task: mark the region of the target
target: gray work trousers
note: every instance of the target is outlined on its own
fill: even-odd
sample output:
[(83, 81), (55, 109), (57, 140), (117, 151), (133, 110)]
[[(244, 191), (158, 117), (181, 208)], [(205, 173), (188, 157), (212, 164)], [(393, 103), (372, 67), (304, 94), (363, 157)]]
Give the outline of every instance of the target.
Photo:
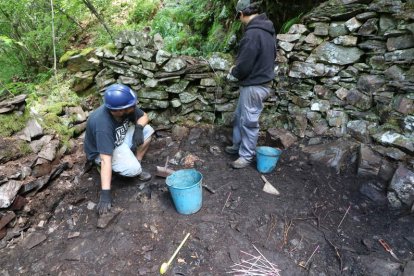
[(270, 96), (271, 88), (264, 86), (242, 86), (240, 89), (240, 94), (234, 116), (233, 135), (233, 146), (239, 147), (239, 156), (244, 158), (249, 161), (251, 161), (255, 155), (255, 151), (259, 133), (259, 118), (263, 108), (263, 101)]

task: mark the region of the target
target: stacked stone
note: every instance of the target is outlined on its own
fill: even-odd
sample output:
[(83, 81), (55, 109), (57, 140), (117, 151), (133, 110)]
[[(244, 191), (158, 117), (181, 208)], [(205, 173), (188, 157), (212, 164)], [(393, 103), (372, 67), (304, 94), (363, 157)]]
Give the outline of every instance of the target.
[[(265, 102), (265, 108), (260, 122), (262, 131), (270, 128), (293, 132), (297, 137), (308, 138), (323, 136), (344, 138), (337, 141), (358, 140), (358, 175), (378, 177), (389, 183), (388, 199), (394, 207), (411, 204), (414, 187), (414, 78), (414, 6), (412, 1), (388, 0), (330, 0), (319, 6), (305, 16), (300, 24), (293, 25), (287, 34), (278, 34), (277, 74), (275, 87), (276, 94)], [(115, 48), (100, 48), (93, 51), (85, 50), (66, 59), (68, 69), (76, 73), (73, 88), (76, 92), (94, 87), (101, 92), (109, 85), (116, 82), (127, 84), (137, 91), (141, 107), (147, 111), (154, 125), (167, 125), (177, 123), (191, 124), (200, 122), (229, 124), (238, 94), (237, 86), (222, 81), (232, 62), (230, 58), (223, 58), (223, 54), (217, 54), (207, 59), (176, 56), (164, 50), (162, 38), (156, 34), (153, 38), (146, 32), (123, 32), (116, 40)]]
[(177, 56), (163, 50), (163, 41), (159, 35), (151, 36), (145, 32), (125, 31), (117, 37), (115, 44), (116, 49), (100, 48), (94, 51), (101, 62), (100, 71), (95, 75), (95, 80), (98, 91), (104, 91), (105, 87), (116, 82), (128, 85), (137, 92), (140, 107), (147, 111), (154, 125), (169, 125), (176, 122), (189, 124), (200, 122), (213, 123), (218, 120), (228, 121), (231, 113), (234, 109), (234, 103), (237, 96), (237, 87), (230, 85), (223, 86), (223, 80), (231, 64), (229, 60), (222, 58), (217, 54), (212, 56), (208, 59)]
[[(361, 154), (364, 160), (370, 159), (381, 160), (381, 156), (396, 161), (409, 161), (413, 166), (414, 142), (414, 34), (414, 7), (409, 1), (365, 0), (333, 0), (324, 3), (305, 16), (302, 24), (294, 25), (287, 34), (278, 34), (278, 59), (279, 63), (278, 78), (279, 104), (276, 111), (280, 126), (290, 129), (299, 137), (311, 137), (324, 135), (337, 137), (350, 136), (364, 144), (373, 144), (369, 147), (362, 147)], [(362, 165), (361, 174), (365, 170)]]

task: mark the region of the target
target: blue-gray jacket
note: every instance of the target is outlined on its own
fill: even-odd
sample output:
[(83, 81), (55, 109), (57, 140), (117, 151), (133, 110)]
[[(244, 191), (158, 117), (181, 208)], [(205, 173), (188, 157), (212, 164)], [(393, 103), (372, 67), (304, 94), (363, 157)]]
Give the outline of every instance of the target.
[(237, 56), (235, 66), (230, 73), (239, 80), (239, 84), (242, 86), (247, 86), (265, 84), (273, 80), (275, 76), (274, 72), (276, 53), (276, 45), (275, 30), (272, 22), (267, 17), (264, 13), (253, 18), (246, 27), (245, 32), (240, 42), (240, 47)]

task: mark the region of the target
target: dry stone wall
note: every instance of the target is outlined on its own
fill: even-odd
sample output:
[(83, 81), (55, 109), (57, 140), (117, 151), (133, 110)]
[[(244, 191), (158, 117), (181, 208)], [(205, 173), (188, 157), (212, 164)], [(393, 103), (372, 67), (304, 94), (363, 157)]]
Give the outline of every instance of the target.
[(389, 185), (388, 199), (393, 206), (401, 207), (401, 198), (408, 198), (403, 189), (414, 191), (414, 172), (407, 173), (407, 166), (412, 168), (414, 164), (414, 42), (414, 6), (412, 1), (402, 1), (332, 0), (324, 3), (305, 16), (300, 24), (293, 26), (287, 34), (277, 35), (279, 48), (278, 56), (279, 68), (277, 87), (279, 97), (278, 116), (275, 120), (301, 137), (329, 136), (347, 139), (351, 137), (359, 142), (358, 153), (358, 174), (365, 176), (377, 176), (386, 181), (397, 181), (400, 185)]
[[(305, 15), (301, 24), (293, 25), (288, 33), (277, 35), (278, 52), (274, 95), (267, 100), (261, 120), (262, 130), (275, 128), (287, 130), (302, 138), (325, 136), (356, 140), (360, 144), (359, 149), (358, 171), (359, 175), (380, 176), (387, 181), (399, 182), (407, 177), (406, 168), (411, 170), (407, 181), (414, 192), (413, 160), (414, 145), (414, 1), (384, 0), (329, 0)], [(73, 55), (65, 60), (68, 69), (75, 73), (74, 90), (81, 91), (91, 89), (102, 92), (110, 84), (118, 82), (130, 85), (138, 94), (140, 106), (148, 112), (154, 125), (169, 125), (177, 123), (193, 124), (202, 122), (230, 124), (238, 95), (237, 85), (226, 82), (224, 78), (234, 60), (223, 54), (214, 54), (209, 58), (176, 56), (164, 50), (162, 38), (158, 35), (150, 36), (148, 32), (123, 32), (117, 39), (114, 48), (100, 48)], [(402, 198), (406, 196), (393, 189), (394, 198)], [(405, 172), (401, 177), (396, 177), (397, 172)], [(395, 199), (395, 207), (402, 202)]]
[[(312, 137), (323, 136), (338, 137), (339, 141), (352, 138), (359, 142), (357, 158), (358, 174), (362, 176), (375, 176), (389, 183), (385, 188), (388, 200), (393, 207), (411, 206), (414, 198), (414, 60), (414, 1), (362, 0), (333, 0), (326, 2), (303, 17), (302, 24), (294, 25), (287, 34), (278, 34), (278, 75), (276, 91), (278, 92), (277, 107), (269, 116), (273, 117), (269, 122), (278, 122), (280, 127), (287, 128), (300, 137)], [(377, 188), (384, 191), (384, 187), (378, 184)]]
[(300, 137), (323, 135), (343, 136), (349, 135), (363, 143), (376, 142), (397, 148), (407, 153), (414, 154), (413, 134), (414, 126), (414, 69), (413, 65), (414, 55), (414, 10), (411, 4), (400, 1), (365, 1), (338, 0), (326, 2), (305, 16), (301, 25), (294, 25), (287, 34), (279, 34), (279, 78), (277, 90), (280, 94), (280, 107), (278, 111), (282, 114), (289, 114), (290, 119), (285, 126), (291, 129)]
[[(236, 84), (224, 84), (224, 78), (232, 63), (231, 58), (225, 58), (225, 54), (216, 54), (208, 58), (197, 58), (185, 56), (176, 56), (164, 50), (161, 36), (156, 35), (152, 37), (147, 32), (124, 32), (116, 39), (115, 48), (99, 48), (89, 52), (73, 55), (65, 62), (69, 70), (75, 73), (74, 90), (80, 92), (93, 86), (94, 90), (103, 92), (108, 85), (117, 82), (128, 85), (137, 92), (139, 104), (149, 115), (154, 125), (170, 125), (176, 123), (194, 124), (200, 122), (213, 123), (219, 121), (229, 122), (238, 94)], [(91, 69), (91, 62), (95, 64)]]

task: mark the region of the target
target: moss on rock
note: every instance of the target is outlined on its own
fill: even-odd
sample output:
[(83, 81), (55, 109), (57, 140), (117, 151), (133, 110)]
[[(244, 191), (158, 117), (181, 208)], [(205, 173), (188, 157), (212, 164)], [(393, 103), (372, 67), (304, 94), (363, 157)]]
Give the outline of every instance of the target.
[(23, 129), (26, 125), (26, 123), (28, 119), (28, 117), (27, 113), (13, 112), (15, 113), (6, 114), (2, 114), (0, 117), (0, 137), (7, 137)]

